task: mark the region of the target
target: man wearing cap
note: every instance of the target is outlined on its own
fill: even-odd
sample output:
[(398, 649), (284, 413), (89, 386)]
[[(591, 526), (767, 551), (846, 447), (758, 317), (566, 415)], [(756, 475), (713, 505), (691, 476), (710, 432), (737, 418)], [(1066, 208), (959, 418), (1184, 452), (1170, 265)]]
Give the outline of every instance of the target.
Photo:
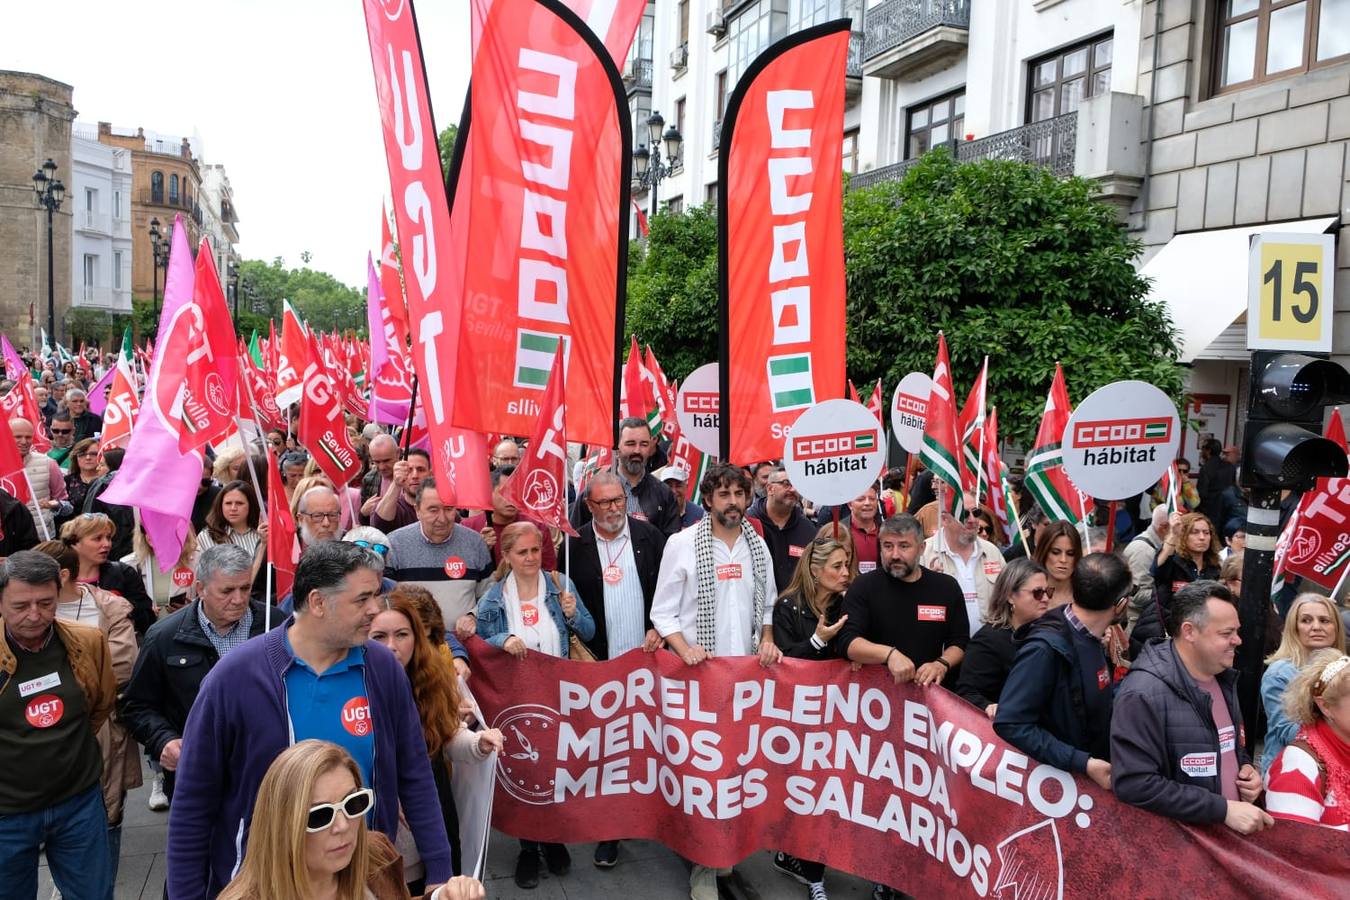
[(654, 477), (668, 486), (675, 496), (677, 508), (680, 514), (680, 525), (681, 529), (687, 528), (703, 518), (704, 512), (700, 506), (687, 503), (687, 486), (690, 473), (683, 467), (671, 464), (659, 469), (654, 473)]

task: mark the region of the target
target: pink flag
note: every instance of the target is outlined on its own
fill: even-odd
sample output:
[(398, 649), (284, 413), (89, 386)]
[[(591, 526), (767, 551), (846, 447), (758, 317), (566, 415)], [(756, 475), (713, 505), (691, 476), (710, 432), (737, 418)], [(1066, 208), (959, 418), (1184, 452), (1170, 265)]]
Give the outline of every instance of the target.
[(104, 497), (106, 502), (139, 507), (145, 532), (164, 572), (170, 572), (181, 554), (182, 546), (191, 525), (191, 513), (203, 471), (203, 455), (198, 449), (185, 454), (178, 450), (183, 379), (164, 372), (166, 361), (175, 359), (180, 370), (186, 357), (194, 283), (194, 264), (185, 227), (177, 216), (165, 284), (163, 308), (155, 345), (163, 351), (154, 355), (144, 397), (122, 466)]
[(367, 371), (367, 380), (370, 387), (370, 406), (368, 419), (379, 423), (404, 425), (407, 421), (412, 393), (410, 373), (411, 368), (390, 300), (384, 292), (380, 276), (368, 257), (368, 323), (370, 338), (370, 365)]
[(88, 390), (88, 408), (97, 415), (102, 416), (109, 403), (105, 395), (105, 390), (112, 385), (118, 366), (113, 366)]
[(0, 345), (3, 349), (3, 354), (5, 370), (5, 377), (10, 380), (17, 380), (21, 372), (28, 371), (28, 367), (24, 363), (22, 359), (6, 336), (0, 335)]

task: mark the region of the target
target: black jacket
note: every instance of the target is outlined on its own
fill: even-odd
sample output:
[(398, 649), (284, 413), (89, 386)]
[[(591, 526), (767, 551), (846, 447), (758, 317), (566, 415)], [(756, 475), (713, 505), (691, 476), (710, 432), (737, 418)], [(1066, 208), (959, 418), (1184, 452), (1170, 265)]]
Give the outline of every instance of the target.
[[(1218, 823), (1226, 819), (1227, 803), (1221, 792), (1218, 732), (1213, 720), (1211, 697), (1196, 685), (1169, 640), (1155, 640), (1146, 645), (1120, 685), (1111, 730), (1112, 788), (1120, 800), (1161, 815), (1192, 823)], [(1217, 676), (1234, 728), (1239, 768), (1250, 762), (1241, 728), (1243, 720), (1236, 693), (1238, 673), (1232, 668)], [(1208, 760), (1212, 754), (1214, 776), (1188, 774), (1181, 769), (1183, 756)]]
[[(166, 744), (182, 736), (188, 714), (207, 674), (219, 660), (219, 655), (201, 628), (198, 611), (201, 601), (197, 600), (155, 623), (145, 637), (130, 680), (118, 703), (119, 715), (136, 741), (144, 746), (150, 758), (157, 761)], [(251, 638), (264, 631), (265, 609), (262, 603), (252, 602)], [(271, 618), (274, 626), (287, 618), (275, 610)]]
[(1237, 471), (1235, 466), (1223, 460), (1221, 456), (1215, 455), (1201, 464), (1197, 479), (1197, 492), (1200, 502), (1199, 511), (1204, 513), (1211, 521), (1216, 529), (1222, 530), (1223, 523), (1222, 518), (1223, 495), (1226, 489), (1235, 484)]
[[(567, 537), (567, 553), (564, 558), (569, 559), (571, 570), (567, 573), (579, 591), (580, 599), (595, 620), (595, 635), (586, 644), (599, 659), (608, 659), (607, 631), (605, 617), (603, 571), (607, 562), (600, 559), (593, 522), (578, 529), (579, 537)], [(629, 516), (628, 527), (643, 598), (644, 610), (650, 628), (649, 617), (666, 537), (663, 533), (648, 523)]]
[(75, 442), (94, 436), (103, 430), (103, 422), (101, 416), (87, 410), (73, 419), (74, 435)]
[[(632, 490), (647, 521), (668, 537), (681, 530), (681, 514), (673, 493), (670, 488), (650, 474), (645, 474)], [(585, 501), (586, 491), (573, 504), (570, 522), (578, 532), (591, 521), (591, 513)]]
[(762, 526), (762, 535), (773, 563), (775, 582), (780, 590), (784, 589), (790, 582), (802, 555), (818, 534), (818, 527), (803, 515), (800, 508), (794, 508), (785, 526), (779, 529), (767, 513), (767, 499), (759, 499), (747, 510), (746, 516), (758, 519)]
[[(839, 656), (834, 641), (828, 642), (824, 648), (817, 650), (810, 642), (819, 622), (818, 617), (808, 603), (802, 602), (797, 595), (783, 595), (777, 600), (773, 608), (773, 635), (775, 643), (786, 657), (810, 660), (828, 660)], [(831, 625), (837, 622), (842, 613), (843, 595), (839, 594), (833, 599), (826, 611), (826, 624)]]
[(997, 628), (986, 624), (971, 638), (960, 666), (956, 693), (982, 711), (990, 705), (999, 703), (1000, 697), (1016, 656), (1017, 649), (1012, 628)]
[(38, 544), (38, 536), (34, 520), (26, 505), (21, 503), (5, 491), (0, 490), (0, 526), (3, 530), (3, 536), (0, 536), (0, 558), (7, 557), (18, 551), (29, 550)]
[(100, 566), (97, 587), (123, 597), (129, 601), (132, 607), (132, 619), (135, 630), (139, 638), (144, 639), (148, 631), (156, 622), (156, 618), (153, 603), (145, 588), (143, 577), (138, 570), (126, 564), (110, 560)]
[(993, 727), (999, 736), (1032, 758), (1067, 771), (1085, 773), (1089, 757), (1108, 759), (1113, 690), (1112, 668), (1098, 639), (1076, 631), (1065, 616), (1068, 607), (1058, 607), (1014, 632), (1018, 652), (1000, 696)]

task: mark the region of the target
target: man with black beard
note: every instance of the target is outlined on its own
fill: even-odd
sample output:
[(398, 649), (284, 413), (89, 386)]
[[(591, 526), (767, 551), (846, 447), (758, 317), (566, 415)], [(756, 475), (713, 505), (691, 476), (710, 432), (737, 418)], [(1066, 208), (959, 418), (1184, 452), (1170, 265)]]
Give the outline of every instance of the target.
[[(750, 478), (742, 468), (721, 462), (708, 468), (700, 489), (711, 510), (708, 516), (670, 538), (665, 546), (650, 614), (652, 627), (687, 665), (694, 666), (711, 657), (757, 655), (761, 666), (773, 666), (783, 658), (773, 639), (772, 614), (777, 591), (769, 549), (743, 516), (751, 493)], [(718, 900), (717, 875), (731, 873), (695, 864), (690, 875), (691, 900)]]
[[(631, 417), (620, 421), (620, 440), (616, 455), (618, 473), (623, 483), (626, 511), (634, 518), (647, 522), (669, 537), (681, 530), (681, 514), (672, 490), (648, 472), (648, 459), (652, 452), (652, 436), (647, 423), (642, 419)], [(592, 519), (588, 503), (578, 501), (573, 507), (571, 522), (578, 531)], [(579, 500), (585, 501), (585, 493)]]

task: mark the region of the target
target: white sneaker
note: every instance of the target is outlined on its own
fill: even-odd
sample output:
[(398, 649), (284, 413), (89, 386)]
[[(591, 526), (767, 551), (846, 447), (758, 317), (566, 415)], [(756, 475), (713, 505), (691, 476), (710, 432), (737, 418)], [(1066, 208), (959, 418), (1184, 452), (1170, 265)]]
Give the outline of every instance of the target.
[(809, 900), (828, 900), (823, 882), (814, 882), (809, 885)]
[(148, 802), (148, 808), (152, 811), (157, 812), (167, 810), (169, 806), (169, 801), (163, 787), (164, 777), (162, 773), (156, 773), (152, 782), (151, 790)]

